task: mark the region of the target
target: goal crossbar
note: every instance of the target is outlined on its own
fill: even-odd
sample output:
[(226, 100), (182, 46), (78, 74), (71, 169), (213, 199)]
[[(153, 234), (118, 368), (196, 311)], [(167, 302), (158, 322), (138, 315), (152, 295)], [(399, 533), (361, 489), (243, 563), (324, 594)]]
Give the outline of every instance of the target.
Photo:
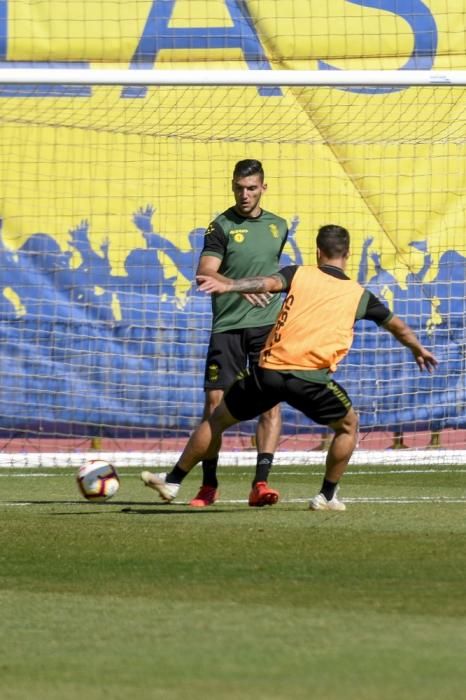
[(136, 85), (221, 86), (229, 85), (244, 86), (349, 86), (353, 85), (376, 86), (443, 86), (466, 85), (466, 71), (388, 70), (315, 71), (297, 70), (197, 70), (101, 69), (48, 68), (26, 69), (18, 68), (8, 69), (2, 68), (0, 72), (0, 84), (32, 84), (109, 85), (132, 86)]

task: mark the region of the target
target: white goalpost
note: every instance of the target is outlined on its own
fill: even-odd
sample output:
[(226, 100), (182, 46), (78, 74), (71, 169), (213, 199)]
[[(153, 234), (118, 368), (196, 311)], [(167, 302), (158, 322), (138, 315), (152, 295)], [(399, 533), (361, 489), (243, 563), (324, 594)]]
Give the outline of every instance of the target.
[[(209, 300), (196, 293), (192, 282), (206, 226), (231, 204), (230, 178), (235, 161), (253, 156), (263, 162), (269, 187), (263, 205), (289, 221), (290, 236), (283, 253), (282, 264), (314, 264), (314, 237), (320, 224), (341, 223), (352, 235), (352, 254), (348, 272), (404, 318), (439, 358), (439, 369), (432, 377), (420, 374), (408, 351), (394, 344), (386, 332), (364, 322), (356, 325), (354, 346), (335, 377), (348, 391), (360, 416), (360, 439), (352, 464), (464, 464), (466, 425), (466, 235), (466, 71), (157, 70), (2, 68), (0, 72), (0, 416), (0, 467), (78, 467), (85, 459), (105, 459), (117, 466), (163, 467), (172, 465), (202, 413), (204, 364), (211, 319)], [(325, 431), (283, 406), (283, 431), (275, 464), (323, 464)], [(236, 427), (226, 434), (220, 464), (255, 465), (254, 422)]]
[(152, 69), (129, 70), (112, 68), (106, 69), (48, 68), (18, 69), (0, 68), (0, 84), (9, 85), (61, 85), (152, 86), (198, 86), (202, 87), (231, 86), (266, 86), (287, 87), (296, 86), (307, 87), (365, 87), (460, 86), (466, 85), (466, 71), (458, 70), (359, 70), (335, 71), (287, 70), (246, 70), (230, 69), (218, 70), (178, 69), (162, 70)]

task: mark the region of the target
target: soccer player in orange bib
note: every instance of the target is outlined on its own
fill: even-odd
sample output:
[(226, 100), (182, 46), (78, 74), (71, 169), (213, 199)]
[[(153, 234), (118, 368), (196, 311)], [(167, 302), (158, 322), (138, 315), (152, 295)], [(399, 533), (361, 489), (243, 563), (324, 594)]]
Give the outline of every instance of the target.
[(358, 419), (347, 392), (332, 378), (339, 362), (346, 356), (352, 344), (354, 322), (360, 319), (371, 320), (386, 330), (411, 351), (420, 370), (432, 371), (437, 365), (436, 357), (421, 344), (413, 330), (400, 318), (396, 316), (375, 296), (345, 274), (345, 268), (349, 256), (350, 236), (345, 228), (335, 225), (327, 225), (320, 228), (317, 237), (317, 266), (288, 266), (269, 276), (260, 276), (233, 280), (218, 274), (196, 276), (199, 289), (210, 294), (225, 294), (236, 292), (261, 294), (287, 292), (281, 311), (261, 353), (259, 362), (248, 375), (234, 383), (212, 415), (201, 423), (191, 436), (175, 467), (169, 474), (141, 473), (144, 483), (157, 491), (162, 499), (169, 502), (177, 496), (182, 481), (192, 468), (209, 453), (224, 430), (238, 422), (252, 419), (283, 400), (315, 422), (331, 428), (334, 434), (327, 454), (325, 474), (320, 492), (310, 500), (309, 508), (314, 511), (344, 511), (346, 506), (337, 496), (337, 488), (356, 446)]

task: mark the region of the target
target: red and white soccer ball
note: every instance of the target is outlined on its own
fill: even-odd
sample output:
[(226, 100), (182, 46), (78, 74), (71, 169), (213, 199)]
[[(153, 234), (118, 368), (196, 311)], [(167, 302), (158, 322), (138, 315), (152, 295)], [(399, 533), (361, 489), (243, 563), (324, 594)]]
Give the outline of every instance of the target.
[(80, 491), (84, 498), (90, 501), (97, 502), (103, 502), (111, 498), (118, 492), (120, 484), (120, 480), (117, 472), (113, 465), (104, 460), (95, 459), (87, 461), (80, 467), (77, 476), (77, 483)]

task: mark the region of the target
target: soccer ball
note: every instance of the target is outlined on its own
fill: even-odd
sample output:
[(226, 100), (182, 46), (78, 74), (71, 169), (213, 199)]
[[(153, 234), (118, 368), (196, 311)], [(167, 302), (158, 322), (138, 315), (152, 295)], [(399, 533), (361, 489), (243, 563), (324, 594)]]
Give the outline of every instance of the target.
[(77, 482), (80, 492), (87, 500), (95, 502), (103, 502), (114, 496), (119, 489), (120, 482), (118, 474), (115, 468), (109, 463), (103, 460), (96, 459), (85, 462), (79, 469), (77, 476)]

